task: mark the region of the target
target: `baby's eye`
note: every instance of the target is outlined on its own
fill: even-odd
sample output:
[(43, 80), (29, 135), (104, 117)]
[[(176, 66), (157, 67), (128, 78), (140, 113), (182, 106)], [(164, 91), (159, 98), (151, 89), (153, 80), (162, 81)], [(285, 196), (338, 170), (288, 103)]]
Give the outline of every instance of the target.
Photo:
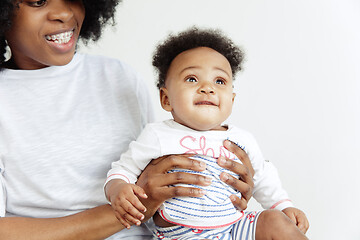
[(222, 79), (216, 79), (215, 83), (217, 84), (224, 85), (225, 85), (226, 82)]
[(197, 82), (197, 79), (194, 77), (189, 77), (185, 80), (188, 82)]

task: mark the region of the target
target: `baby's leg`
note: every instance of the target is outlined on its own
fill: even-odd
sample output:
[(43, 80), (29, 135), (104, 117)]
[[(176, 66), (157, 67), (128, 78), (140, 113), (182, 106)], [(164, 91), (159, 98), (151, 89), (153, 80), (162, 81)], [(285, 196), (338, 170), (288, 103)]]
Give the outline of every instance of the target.
[(308, 239), (298, 228), (285, 214), (280, 211), (276, 210), (264, 210), (259, 216), (257, 221), (256, 230), (256, 235), (255, 233), (256, 240), (285, 240), (289, 239), (294, 240), (304, 240)]

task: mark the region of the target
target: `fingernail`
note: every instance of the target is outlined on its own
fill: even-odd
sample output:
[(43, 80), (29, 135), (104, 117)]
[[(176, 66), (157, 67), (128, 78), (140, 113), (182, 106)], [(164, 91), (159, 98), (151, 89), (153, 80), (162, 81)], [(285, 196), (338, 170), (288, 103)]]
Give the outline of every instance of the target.
[(205, 169), (206, 167), (206, 163), (202, 162), (200, 162), (200, 167)]
[(229, 140), (225, 140), (224, 145), (226, 148), (230, 147), (231, 146), (231, 142)]
[(222, 165), (224, 165), (226, 162), (225, 158), (222, 156), (221, 155), (218, 159), (219, 163)]
[(212, 183), (212, 179), (208, 177), (205, 177), (205, 182), (208, 183)]
[(199, 191), (201, 193), (199, 194), (206, 195), (207, 191), (202, 189)]
[(229, 179), (229, 175), (226, 173), (225, 172), (222, 176), (222, 179), (223, 181), (227, 181)]

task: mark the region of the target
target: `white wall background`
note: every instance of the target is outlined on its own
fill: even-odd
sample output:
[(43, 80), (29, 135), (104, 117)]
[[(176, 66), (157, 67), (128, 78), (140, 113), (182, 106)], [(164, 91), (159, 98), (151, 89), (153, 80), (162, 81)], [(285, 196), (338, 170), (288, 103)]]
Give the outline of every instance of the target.
[[(154, 100), (154, 107), (159, 120), (170, 117), (160, 107), (154, 82), (155, 78), (151, 62), (151, 56), (155, 45), (171, 31), (177, 32), (193, 25), (221, 28), (246, 51), (247, 58), (243, 72), (238, 75), (235, 85), (237, 95), (231, 122), (250, 131), (256, 136), (265, 156), (277, 166), (284, 185), (296, 205), (306, 212), (311, 224), (308, 235), (312, 239), (336, 240), (340, 239), (353, 240), (360, 240), (360, 211), (358, 207), (360, 200), (360, 182), (358, 174), (360, 169), (360, 0), (252, 0), (125, 0), (118, 8), (115, 28), (108, 28), (100, 41), (87, 47), (81, 47), (81, 51), (106, 55), (119, 58), (129, 63), (139, 71), (146, 80)], [(249, 208), (258, 208), (253, 200)]]

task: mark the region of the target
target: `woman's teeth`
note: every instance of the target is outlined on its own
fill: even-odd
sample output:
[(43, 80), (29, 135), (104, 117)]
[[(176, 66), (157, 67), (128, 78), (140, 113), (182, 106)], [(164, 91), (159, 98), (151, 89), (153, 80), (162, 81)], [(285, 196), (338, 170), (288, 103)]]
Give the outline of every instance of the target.
[(68, 43), (73, 35), (73, 31), (69, 31), (67, 32), (61, 33), (53, 35), (47, 35), (45, 36), (46, 40), (50, 41), (54, 41), (56, 43), (61, 43), (59, 44)]

